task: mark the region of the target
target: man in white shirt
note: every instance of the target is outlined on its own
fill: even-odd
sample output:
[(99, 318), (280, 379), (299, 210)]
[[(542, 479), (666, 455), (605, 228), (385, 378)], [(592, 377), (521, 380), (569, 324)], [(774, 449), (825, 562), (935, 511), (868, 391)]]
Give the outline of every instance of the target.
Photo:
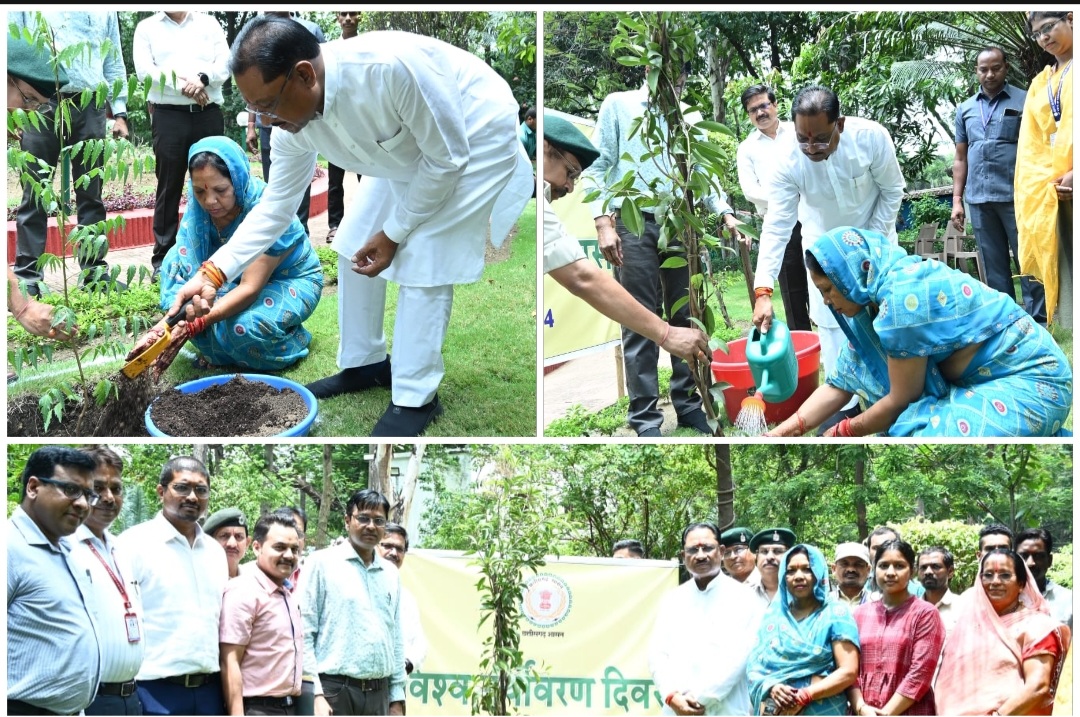
[(223, 101), (222, 86), (228, 79), (228, 45), (224, 31), (216, 19), (206, 13), (182, 11), (159, 11), (139, 22), (135, 29), (132, 45), (132, 55), (136, 74), (142, 81), (149, 77), (153, 82), (146, 101), (152, 105), (151, 121), (157, 181), (153, 226), (155, 242), (151, 260), (155, 278), (167, 252), (174, 245), (179, 226), (179, 207), (188, 170), (188, 151), (199, 139), (224, 134), (224, 118), (221, 108)]
[[(401, 627), (404, 644), (406, 674), (421, 670), (423, 661), (427, 653), (428, 645), (421, 623), (419, 609), (414, 596), (403, 585), (400, 590), (401, 606)], [(404, 527), (395, 523), (386, 523), (385, 533), (378, 546), (378, 552), (381, 557), (392, 563), (401, 570), (409, 545), (408, 534)]]
[(1073, 605), (1073, 592), (1048, 578), (1047, 573), (1052, 564), (1053, 538), (1049, 531), (1043, 528), (1030, 528), (1022, 531), (1015, 536), (1016, 551), (1025, 561), (1035, 580), (1040, 591), (1049, 604), (1051, 615), (1060, 622), (1072, 629)]
[(93, 490), (100, 498), (72, 537), (72, 560), (91, 580), (95, 613), (101, 649), (101, 680), (94, 701), (84, 711), (86, 715), (136, 715), (144, 713), (136, 688), (135, 678), (142, 663), (145, 646), (143, 635), (141, 597), (123, 548), (119, 548), (109, 528), (118, 516), (123, 504), (124, 488), (121, 477), (123, 462), (118, 454), (106, 446), (95, 445), (82, 448), (81, 452), (91, 457), (97, 466), (93, 474)]
[[(308, 385), (318, 398), (390, 385), (393, 399), (370, 436), (418, 437), (443, 410), (436, 393), (444, 374), (442, 348), (449, 321), (455, 284), (476, 282), (482, 276), (488, 231), (499, 246), (534, 192), (532, 169), (516, 136), (518, 105), (507, 83), (478, 57), (435, 39), (402, 32), (374, 32), (320, 45), (303, 26), (282, 18), (259, 16), (246, 24), (234, 42), (230, 68), (249, 109), (274, 125), (272, 151), (274, 170), (262, 199), (229, 240), (180, 291), (173, 312), (188, 298), (200, 295), (190, 316), (205, 313), (223, 282), (236, 276), (278, 238), (298, 206), (319, 154), (342, 169), (362, 175), (357, 196), (347, 210), (333, 244), (339, 256), (339, 374)], [(388, 280), (399, 284), (394, 331), (392, 369), (383, 328)]]
[[(829, 88), (809, 85), (796, 95), (792, 110), (796, 142), (788, 145), (769, 184), (769, 209), (761, 232), (755, 280), (755, 304), (752, 322), (763, 332), (768, 332), (773, 316), (771, 294), (794, 224), (801, 220), (803, 251), (829, 230), (841, 226), (855, 226), (880, 233), (896, 243), (896, 219), (904, 193), (904, 182), (891, 138), (885, 128), (872, 120), (842, 116), (838, 96)], [(825, 375), (832, 373), (845, 338), (833, 313), (825, 307), (819, 291), (810, 291), (810, 318), (818, 327)], [(818, 429), (823, 432), (840, 419), (858, 412), (857, 396), (844, 409)]]
[(545, 112), (543, 127), (543, 173), (544, 271), (570, 292), (604, 315), (639, 335), (648, 337), (671, 354), (689, 361), (704, 360), (708, 355), (708, 337), (697, 327), (673, 326), (648, 309), (622, 287), (612, 275), (600, 269), (595, 262), (587, 259), (578, 240), (569, 234), (550, 204), (572, 193), (577, 179), (600, 154), (586, 136), (569, 121)]
[[(739, 145), (737, 151), (737, 169), (739, 182), (745, 197), (753, 202), (759, 214), (764, 217), (768, 208), (769, 198), (768, 186), (784, 147), (794, 143), (794, 128), (791, 122), (780, 122), (778, 115), (778, 108), (774, 90), (766, 85), (756, 84), (747, 88), (741, 95), (741, 102), (755, 128)], [(786, 248), (778, 277), (788, 327), (793, 330), (812, 330), (809, 312), (809, 292), (801, 242), (801, 225), (796, 221)]]
[(757, 628), (765, 609), (751, 589), (721, 573), (722, 551), (719, 528), (709, 523), (693, 523), (683, 530), (680, 555), (691, 579), (665, 595), (659, 608), (648, 652), (648, 660), (654, 684), (665, 704), (663, 714), (749, 715), (751, 706), (745, 673), (747, 657), (756, 641)]
[(956, 624), (957, 618), (956, 602), (959, 596), (951, 591), (949, 584), (954, 574), (954, 559), (950, 551), (942, 545), (926, 547), (920, 553), (917, 560), (918, 576), (925, 591), (923, 598), (937, 608), (948, 635)]
[(142, 594), (145, 653), (136, 684), (145, 715), (219, 715), (223, 713), (223, 694), (220, 676), (218, 631), (223, 592), (228, 580), (228, 565), (224, 549), (200, 528), (198, 521), (206, 511), (210, 493), (210, 480), (206, 467), (194, 457), (171, 458), (162, 471), (157, 491), (163, 509), (152, 519), (123, 531), (117, 540), (131, 562), (132, 576)]

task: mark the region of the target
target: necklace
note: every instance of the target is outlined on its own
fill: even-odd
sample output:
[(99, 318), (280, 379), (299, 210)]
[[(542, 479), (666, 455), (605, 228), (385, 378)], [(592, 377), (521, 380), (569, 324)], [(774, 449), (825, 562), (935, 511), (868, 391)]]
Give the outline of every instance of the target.
[(1014, 604), (1000, 614), (1003, 615), (1011, 614), (1020, 610), (1022, 606), (1021, 602), (1018, 599)]

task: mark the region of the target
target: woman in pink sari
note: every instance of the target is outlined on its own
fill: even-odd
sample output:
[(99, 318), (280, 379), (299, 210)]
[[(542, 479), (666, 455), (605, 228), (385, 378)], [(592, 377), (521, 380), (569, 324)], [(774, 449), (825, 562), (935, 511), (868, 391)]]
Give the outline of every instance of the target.
[(1070, 639), (1069, 628), (1050, 617), (1049, 609), (1023, 559), (1011, 550), (1000, 548), (988, 553), (983, 559), (975, 586), (961, 608), (956, 624), (945, 646), (935, 689), (941, 715), (1051, 715), (1055, 690)]

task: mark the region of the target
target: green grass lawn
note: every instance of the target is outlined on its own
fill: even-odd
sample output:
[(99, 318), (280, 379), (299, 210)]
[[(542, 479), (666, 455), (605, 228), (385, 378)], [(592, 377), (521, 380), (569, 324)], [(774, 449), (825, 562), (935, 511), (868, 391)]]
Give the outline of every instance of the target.
[[(509, 259), (488, 264), (480, 281), (455, 288), (454, 307), (443, 352), (446, 372), (438, 394), (446, 412), (428, 430), (425, 436), (481, 436), (534, 437), (537, 430), (536, 357), (536, 203), (530, 200), (512, 238)], [(319, 416), (310, 435), (324, 437), (367, 436), (390, 402), (390, 389), (375, 389), (319, 401)], [(338, 372), (336, 358), (338, 346), (337, 293), (327, 292), (305, 325), (313, 335), (309, 356), (278, 375), (303, 384)], [(74, 369), (74, 361), (58, 361), (41, 366), (41, 379), (30, 373), (9, 389), (9, 394), (28, 392), (41, 393), (64, 377), (70, 379)], [(183, 351), (161, 378), (163, 388), (201, 377), (234, 371), (207, 372), (195, 369)], [(124, 362), (118, 359), (97, 363), (88, 373), (93, 379), (116, 374)], [(391, 284), (387, 294), (386, 336), (391, 337), (396, 307), (397, 287)]]

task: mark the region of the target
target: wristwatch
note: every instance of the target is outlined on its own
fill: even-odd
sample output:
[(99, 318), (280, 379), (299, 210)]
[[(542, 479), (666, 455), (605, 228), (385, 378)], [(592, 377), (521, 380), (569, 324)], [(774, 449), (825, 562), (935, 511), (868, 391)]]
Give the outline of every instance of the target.
[(199, 73), (198, 75), (201, 81), (204, 86), (208, 86), (209, 82), (209, 78), (207, 74), (205, 73)]
[(121, 112), (119, 113), (114, 113), (113, 116), (114, 119), (123, 119), (126, 121), (127, 117), (127, 113), (125, 112)]

